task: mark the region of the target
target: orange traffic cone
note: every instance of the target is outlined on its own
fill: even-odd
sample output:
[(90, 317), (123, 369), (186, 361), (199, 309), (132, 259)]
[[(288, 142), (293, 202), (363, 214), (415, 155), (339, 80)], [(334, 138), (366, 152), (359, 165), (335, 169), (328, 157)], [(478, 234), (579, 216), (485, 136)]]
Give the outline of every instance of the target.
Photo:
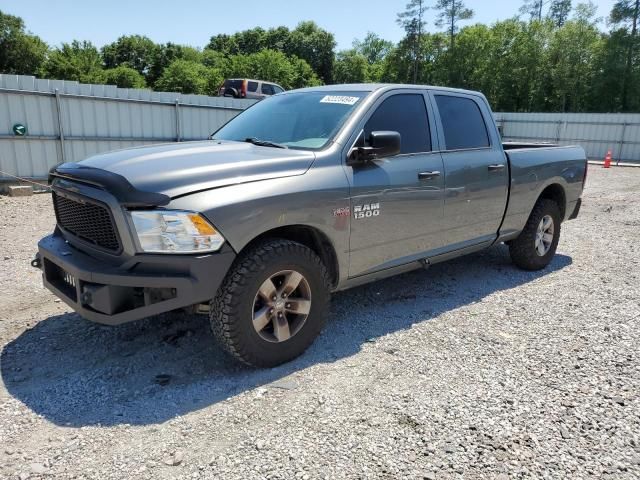
[(612, 159), (612, 154), (611, 150), (608, 150), (604, 160), (604, 163), (603, 168), (610, 168)]

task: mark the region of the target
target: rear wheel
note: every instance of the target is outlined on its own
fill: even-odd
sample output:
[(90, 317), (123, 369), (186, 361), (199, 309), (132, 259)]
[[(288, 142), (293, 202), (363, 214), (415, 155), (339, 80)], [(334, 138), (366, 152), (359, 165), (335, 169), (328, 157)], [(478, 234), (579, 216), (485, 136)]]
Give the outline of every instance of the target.
[(523, 230), (518, 237), (510, 243), (509, 247), (512, 260), (518, 267), (528, 270), (538, 270), (546, 267), (550, 262), (555, 254), (559, 240), (561, 223), (561, 217), (560, 210), (556, 202), (548, 199), (540, 199), (536, 204)]
[(320, 332), (325, 322), (329, 301), (329, 284), (327, 270), (318, 256), (311, 250), (303, 245), (287, 240), (270, 240), (255, 246), (241, 256), (229, 272), (218, 293), (211, 303), (210, 320), (213, 332), (225, 350), (246, 364), (259, 367), (270, 367), (289, 361), (303, 353)]

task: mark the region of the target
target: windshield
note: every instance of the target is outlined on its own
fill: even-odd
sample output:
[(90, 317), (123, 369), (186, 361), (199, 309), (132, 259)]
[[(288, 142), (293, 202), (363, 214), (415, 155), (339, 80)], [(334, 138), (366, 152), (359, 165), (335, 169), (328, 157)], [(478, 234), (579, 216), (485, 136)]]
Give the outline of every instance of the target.
[(216, 140), (251, 141), (269, 142), (292, 148), (314, 150), (321, 149), (332, 139), (361, 100), (366, 96), (367, 92), (301, 92), (274, 96), (260, 102), (240, 114), (214, 133), (212, 138)]

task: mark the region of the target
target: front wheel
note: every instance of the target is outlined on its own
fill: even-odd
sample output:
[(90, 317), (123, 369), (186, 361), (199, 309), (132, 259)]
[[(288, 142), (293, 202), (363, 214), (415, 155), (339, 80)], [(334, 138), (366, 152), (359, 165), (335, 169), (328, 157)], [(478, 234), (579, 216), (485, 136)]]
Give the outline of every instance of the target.
[(210, 320), (213, 333), (225, 350), (246, 364), (258, 367), (272, 367), (293, 359), (303, 353), (321, 331), (326, 319), (329, 301), (329, 282), (326, 268), (320, 259), (312, 250), (296, 242), (278, 239), (264, 242), (252, 248), (241, 256), (231, 269), (216, 296), (211, 302)]
[(519, 267), (526, 270), (539, 270), (545, 268), (550, 262), (555, 254), (559, 240), (561, 224), (561, 214), (557, 203), (548, 199), (540, 199), (536, 204), (523, 230), (517, 238), (510, 243), (509, 248), (512, 261)]

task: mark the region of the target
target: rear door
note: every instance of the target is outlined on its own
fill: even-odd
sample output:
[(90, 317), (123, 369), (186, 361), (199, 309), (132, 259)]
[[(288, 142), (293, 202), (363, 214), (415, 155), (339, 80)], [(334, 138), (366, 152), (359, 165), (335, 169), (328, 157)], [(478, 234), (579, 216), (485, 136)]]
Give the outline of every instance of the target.
[(430, 127), (431, 107), (425, 92), (418, 90), (403, 90), (402, 93), (390, 92), (378, 99), (356, 129), (356, 137), (351, 140), (356, 145), (366, 143), (372, 131), (398, 131), (401, 136), (401, 153), (395, 156), (372, 160), (363, 165), (346, 166), (346, 170), (351, 187), (350, 277), (352, 277), (410, 262), (425, 257), (425, 253), (442, 246), (443, 185), (442, 162), (439, 154), (433, 152), (432, 146), (436, 138)]
[(490, 111), (485, 101), (479, 96), (441, 91), (432, 91), (433, 105), (438, 113), (436, 120), (438, 127), (440, 145), (446, 182), (444, 188), (444, 218), (445, 240), (447, 248), (451, 250), (485, 242), (495, 239), (505, 210), (508, 193), (509, 173), (505, 156), (495, 130)]

